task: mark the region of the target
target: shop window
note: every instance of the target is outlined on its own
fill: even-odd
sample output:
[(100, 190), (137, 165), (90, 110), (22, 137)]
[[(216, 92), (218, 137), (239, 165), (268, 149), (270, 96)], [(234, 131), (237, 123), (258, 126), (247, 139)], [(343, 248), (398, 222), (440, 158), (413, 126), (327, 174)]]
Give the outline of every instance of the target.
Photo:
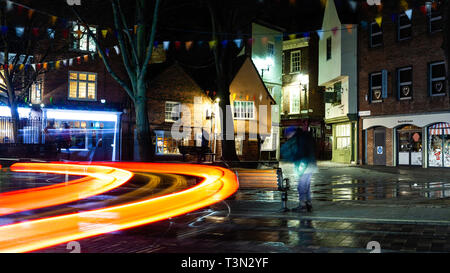
[(382, 28), (376, 22), (372, 22), (370, 28), (370, 47), (374, 47), (381, 46), (383, 43), (383, 35)]
[(291, 69), (290, 71), (291, 73), (295, 73), (300, 72), (301, 66), (301, 51), (299, 50), (297, 51), (292, 51), (291, 54), (291, 60), (290, 65)]
[(351, 146), (351, 125), (349, 124), (342, 124), (340, 125), (336, 125), (336, 149), (349, 149)]
[(180, 111), (181, 103), (179, 102), (166, 101), (165, 104), (165, 121), (168, 122), (173, 122), (177, 121), (180, 117)]
[[(85, 26), (75, 23), (74, 24), (71, 31), (72, 37), (72, 49), (75, 50), (87, 52), (96, 52), (97, 48), (95, 43), (91, 36), (89, 35), (87, 30)], [(90, 26), (89, 28), (91, 32), (92, 32), (95, 36), (97, 32), (96, 27)]]
[(442, 62), (437, 62), (429, 64), (429, 86), (428, 84), (429, 90), (429, 94), (430, 96), (434, 96), (445, 95), (446, 93), (446, 77), (445, 62), (441, 61)]
[(233, 106), (234, 118), (237, 119), (254, 119), (255, 115), (255, 109), (254, 102), (252, 101), (234, 101)]
[(397, 91), (398, 99), (400, 100), (407, 99), (411, 99), (413, 90), (412, 87), (413, 76), (412, 75), (412, 67), (405, 67), (407, 68), (403, 68), (397, 69)]
[(429, 127), (428, 132), (428, 136), (429, 154), (428, 158), (430, 167), (450, 167), (450, 123), (439, 123)]
[(182, 140), (177, 140), (173, 138), (172, 139), (171, 132), (167, 131), (155, 131), (156, 137), (156, 154), (159, 155), (179, 155), (180, 153), (178, 147), (179, 146), (184, 145), (184, 141)]
[(69, 74), (69, 99), (76, 100), (96, 100), (97, 96), (97, 73), (82, 72), (78, 72), (70, 71)]
[(422, 166), (422, 132), (421, 128), (412, 125), (408, 125), (398, 129), (398, 165), (409, 165)]
[(411, 21), (406, 14), (402, 14), (398, 16), (397, 25), (397, 37), (398, 41), (410, 39), (412, 35), (412, 25)]

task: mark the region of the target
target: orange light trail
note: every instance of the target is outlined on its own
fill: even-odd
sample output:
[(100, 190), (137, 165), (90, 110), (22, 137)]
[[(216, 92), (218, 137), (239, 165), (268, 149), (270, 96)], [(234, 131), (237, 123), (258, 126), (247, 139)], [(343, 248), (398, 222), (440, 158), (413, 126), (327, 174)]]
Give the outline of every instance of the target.
[[(197, 185), (186, 190), (161, 196), (109, 207), (88, 211), (28, 221), (4, 226), (0, 226), (0, 252), (27, 252), (66, 242), (151, 223), (187, 213), (218, 202), (232, 195), (238, 188), (238, 183), (235, 174), (229, 170), (218, 167), (184, 164), (134, 163), (100, 163), (99, 165), (128, 170), (156, 173), (165, 173), (195, 176), (205, 178), (202, 182)], [(39, 169), (44, 172), (45, 169), (54, 170), (53, 164), (42, 164)], [(72, 175), (70, 168), (78, 169), (79, 165), (64, 165), (67, 172)], [(27, 164), (23, 164), (21, 171), (33, 171), (33, 167), (27, 170)], [(90, 167), (99, 167), (97, 164)]]
[(86, 177), (54, 185), (23, 190), (8, 192), (0, 194), (0, 216), (24, 211), (68, 203), (103, 193), (118, 187), (127, 182), (133, 175), (131, 172), (116, 168), (104, 166), (75, 165), (34, 163), (18, 163), (11, 166), (11, 170), (15, 172), (32, 172), (43, 173), (66, 174), (81, 176), (88, 176)]

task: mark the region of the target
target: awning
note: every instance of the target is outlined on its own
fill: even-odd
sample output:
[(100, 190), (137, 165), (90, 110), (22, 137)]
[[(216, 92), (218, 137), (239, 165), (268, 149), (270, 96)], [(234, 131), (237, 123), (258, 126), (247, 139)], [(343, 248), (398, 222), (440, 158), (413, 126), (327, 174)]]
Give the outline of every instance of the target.
[(429, 134), (432, 135), (443, 135), (441, 134), (449, 135), (450, 133), (450, 124), (448, 123), (438, 123), (429, 127)]

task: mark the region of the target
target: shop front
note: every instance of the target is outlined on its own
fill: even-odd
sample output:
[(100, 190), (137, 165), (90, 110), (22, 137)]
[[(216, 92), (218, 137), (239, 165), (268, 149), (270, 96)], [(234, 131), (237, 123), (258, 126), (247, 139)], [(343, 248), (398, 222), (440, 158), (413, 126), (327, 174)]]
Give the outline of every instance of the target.
[(388, 166), (412, 166), (433, 167), (450, 167), (450, 122), (450, 112), (442, 112), (440, 113), (434, 113), (411, 115), (383, 116), (373, 117), (369, 116), (362, 119), (362, 129), (365, 136), (365, 147), (366, 155), (374, 160), (366, 160), (367, 164), (372, 165), (383, 165), (383, 161)]
[(450, 123), (438, 123), (433, 125), (429, 126), (428, 131), (428, 167), (450, 167)]
[(422, 132), (422, 128), (412, 125), (406, 125), (397, 129), (397, 149), (398, 153), (397, 160), (398, 165), (407, 166), (423, 166), (423, 155), (422, 151), (423, 145)]
[(62, 155), (61, 159), (69, 159), (73, 161), (115, 161), (120, 158), (119, 143), (120, 112), (93, 111), (57, 109), (43, 109), (44, 117), (43, 128), (43, 142), (47, 142), (51, 139), (56, 142), (62, 136), (66, 134), (70, 137), (70, 147), (61, 150)]

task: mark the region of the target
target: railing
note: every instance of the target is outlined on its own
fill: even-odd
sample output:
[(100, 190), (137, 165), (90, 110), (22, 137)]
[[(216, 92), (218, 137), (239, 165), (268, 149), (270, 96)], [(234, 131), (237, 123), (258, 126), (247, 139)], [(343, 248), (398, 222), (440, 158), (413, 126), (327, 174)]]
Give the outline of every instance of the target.
[(42, 120), (37, 118), (25, 119), (20, 119), (18, 122), (18, 141), (14, 140), (13, 125), (13, 119), (10, 117), (0, 117), (0, 143), (12, 143), (35, 144), (42, 144)]

